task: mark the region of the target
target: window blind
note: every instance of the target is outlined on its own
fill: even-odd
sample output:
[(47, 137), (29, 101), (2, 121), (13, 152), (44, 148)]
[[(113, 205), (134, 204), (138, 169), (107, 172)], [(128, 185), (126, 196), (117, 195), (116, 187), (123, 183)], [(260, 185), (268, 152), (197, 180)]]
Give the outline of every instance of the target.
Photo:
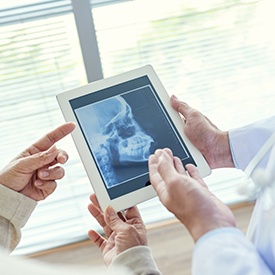
[[(90, 0), (91, 12), (94, 21), (104, 78), (149, 63), (153, 65), (169, 94), (175, 94), (208, 116), (218, 127), (225, 129), (236, 127), (273, 114), (272, 107), (274, 100), (274, 40), (271, 35), (266, 35), (274, 22), (270, 13), (272, 2), (266, 0), (256, 1), (213, 0), (209, 1), (174, 0), (161, 2), (153, 0), (113, 1)], [(0, 60), (1, 72), (0, 91), (3, 99), (0, 103), (2, 117), (0, 123), (3, 130), (0, 134), (2, 158), (0, 162), (1, 166), (36, 139), (64, 121), (55, 99), (58, 92), (67, 90), (87, 83), (80, 51), (80, 47), (72, 11), (71, 1), (25, 1), (11, 1), (15, 4), (11, 6), (0, 4), (0, 23), (1, 41)], [(88, 197), (92, 190), (70, 137), (58, 144), (70, 153), (70, 159), (66, 167), (66, 177), (58, 183), (58, 187), (54, 194), (39, 204), (24, 230), (22, 240), (14, 254), (27, 254), (86, 239), (88, 229), (98, 227), (87, 211)], [(231, 169), (219, 169), (205, 179), (210, 189), (226, 203), (231, 204), (246, 200), (236, 191), (242, 173)], [(146, 224), (172, 217), (156, 198), (138, 205)]]
[(14, 1), (9, 1), (9, 3), (1, 3), (1, 13), (0, 22), (2, 27), (5, 24), (10, 24), (19, 23), (23, 21), (29, 21), (38, 19), (38, 21), (42, 17), (52, 17), (58, 15), (66, 14), (72, 10), (71, 5), (71, 0), (63, 0), (41, 1), (37, 0), (29, 1), (22, 1), (19, 8), (20, 1), (16, 0)]
[[(156, 0), (134, 0), (104, 7), (93, 8), (93, 13), (102, 63), (103, 71), (105, 76), (116, 74), (148, 63), (153, 65), (169, 94), (174, 94), (205, 114), (219, 127), (225, 130), (243, 125), (274, 114), (273, 107), (275, 98), (274, 87), (274, 38), (269, 35), (273, 21), (270, 9), (275, 4), (270, 1), (234, 1), (230, 0), (214, 1), (168, 1), (160, 3)], [(211, 176), (205, 179), (210, 189), (225, 202), (229, 204), (237, 203), (247, 199), (239, 194), (237, 188), (241, 180), (242, 172), (231, 169), (220, 169), (213, 172)], [(111, 17), (113, 20), (104, 20)]]
[[(25, 5), (20, 1), (18, 6), (1, 10), (1, 37), (0, 54), (1, 78), (0, 85), (1, 97), (0, 108), (2, 113), (0, 124), (2, 130), (0, 134), (1, 146), (1, 167), (22, 150), (48, 131), (64, 122), (63, 118), (57, 104), (55, 97), (58, 92), (64, 91), (87, 83), (80, 51), (76, 29), (70, 1), (56, 1), (38, 2), (32, 5)], [(87, 181), (85, 174), (71, 139), (68, 138), (59, 145), (70, 153), (70, 160), (66, 166), (67, 173), (65, 179), (59, 182), (56, 192), (46, 200), (39, 203), (27, 225), (23, 230), (22, 239), (14, 254), (24, 254), (42, 250), (76, 241), (87, 236), (87, 226), (83, 229), (84, 218), (88, 202), (88, 196), (92, 191), (90, 185)]]

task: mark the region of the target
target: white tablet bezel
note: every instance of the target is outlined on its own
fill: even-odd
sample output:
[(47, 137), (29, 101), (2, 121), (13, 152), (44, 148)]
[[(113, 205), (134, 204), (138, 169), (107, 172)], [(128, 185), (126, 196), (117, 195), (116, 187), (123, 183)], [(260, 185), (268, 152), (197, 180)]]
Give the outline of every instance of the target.
[(110, 199), (104, 183), (98, 170), (95, 161), (91, 155), (89, 147), (86, 142), (73, 110), (70, 104), (70, 100), (81, 97), (88, 94), (93, 93), (112, 86), (144, 76), (148, 77), (153, 87), (171, 119), (174, 125), (197, 165), (199, 171), (202, 177), (209, 175), (211, 171), (207, 163), (201, 154), (188, 139), (183, 132), (183, 123), (180, 115), (170, 106), (170, 98), (168, 94), (151, 65), (149, 65), (115, 76), (97, 81), (81, 87), (58, 94), (57, 97), (58, 102), (66, 121), (71, 121), (76, 122), (77, 126), (72, 135), (74, 141), (84, 166), (89, 179), (93, 187), (102, 210), (104, 211), (109, 205), (113, 206), (116, 211), (120, 211), (156, 196), (156, 194), (152, 186), (150, 185), (126, 194), (114, 199)]

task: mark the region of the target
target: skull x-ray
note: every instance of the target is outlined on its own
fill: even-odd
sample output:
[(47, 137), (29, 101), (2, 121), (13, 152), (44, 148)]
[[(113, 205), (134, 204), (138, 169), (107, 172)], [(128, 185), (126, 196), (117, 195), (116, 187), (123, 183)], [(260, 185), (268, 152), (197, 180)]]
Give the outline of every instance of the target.
[(132, 173), (131, 177), (137, 176), (142, 168), (146, 173), (147, 162), (149, 157), (153, 152), (150, 148), (154, 149), (154, 139), (138, 124), (133, 115), (131, 107), (122, 96), (115, 96), (84, 107), (77, 110), (76, 113), (79, 118), (86, 136), (100, 170), (108, 188), (112, 187), (123, 182), (129, 178), (129, 169), (133, 172), (133, 167), (138, 168), (136, 175)]
[(182, 160), (183, 164), (188, 163), (195, 163), (193, 159), (173, 124), (154, 89), (148, 77), (144, 76), (139, 78), (103, 89), (74, 99), (70, 102), (90, 152), (111, 199), (113, 199), (149, 185), (148, 158), (150, 154), (154, 153), (157, 148), (162, 148), (169, 147), (173, 152), (177, 156)]

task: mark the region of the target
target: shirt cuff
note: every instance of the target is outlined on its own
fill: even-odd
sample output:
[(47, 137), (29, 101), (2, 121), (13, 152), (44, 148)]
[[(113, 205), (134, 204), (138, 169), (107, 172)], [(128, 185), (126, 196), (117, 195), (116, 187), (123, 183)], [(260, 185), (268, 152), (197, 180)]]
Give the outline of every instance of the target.
[(0, 216), (8, 220), (16, 227), (20, 228), (24, 227), (30, 216), (35, 208), (37, 204), (37, 202), (19, 193), (0, 184)]
[(149, 247), (145, 246), (135, 246), (135, 247), (128, 249), (125, 251), (119, 254), (113, 261), (109, 268), (109, 271), (113, 274), (118, 274), (117, 271), (118, 270), (122, 268), (126, 268), (128, 271), (127, 275), (128, 274), (143, 275), (161, 275), (161, 273), (158, 268), (153, 258), (151, 249)]
[(197, 243), (196, 241), (195, 250), (196, 250), (204, 243), (208, 241), (209, 239), (217, 237), (219, 235), (225, 235), (230, 234), (232, 237), (232, 235), (245, 236), (242, 231), (237, 228), (233, 227), (222, 227), (224, 228), (220, 228), (212, 230), (208, 232), (198, 239)]

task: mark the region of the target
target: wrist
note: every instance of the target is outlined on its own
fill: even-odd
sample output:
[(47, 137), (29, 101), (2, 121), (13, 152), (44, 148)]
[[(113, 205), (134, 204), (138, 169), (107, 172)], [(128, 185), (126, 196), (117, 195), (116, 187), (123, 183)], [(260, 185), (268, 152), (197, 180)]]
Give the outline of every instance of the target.
[(0, 172), (0, 184), (14, 191), (18, 192), (15, 187), (16, 186), (15, 182), (17, 181), (18, 176), (17, 176), (15, 171), (12, 168), (10, 162), (8, 165), (3, 168)]
[(216, 150), (214, 150), (215, 154), (214, 159), (215, 159), (214, 164), (212, 168), (233, 168), (235, 167), (232, 156), (229, 141), (229, 136), (228, 131), (225, 131), (218, 134), (217, 135), (216, 146)]
[(201, 237), (208, 232), (216, 229), (225, 228), (236, 228), (236, 221), (233, 213), (228, 206), (220, 202), (216, 197), (212, 197), (212, 200), (208, 202), (202, 199), (201, 203), (205, 207), (196, 207), (196, 205), (192, 206), (193, 211), (188, 211), (189, 215), (182, 215), (178, 218), (185, 226), (193, 238), (195, 242)]
[(19, 193), (19, 191), (14, 188), (14, 186), (7, 181), (0, 178), (0, 185), (1, 185), (15, 192)]
[(5, 179), (5, 177), (1, 177), (1, 174), (0, 177), (0, 185), (5, 186), (5, 187), (10, 189), (14, 191), (16, 190), (13, 190), (9, 183), (9, 181), (8, 183)]
[(236, 226), (235, 222), (231, 222), (226, 220), (220, 220), (222, 219), (212, 222), (208, 222), (204, 224), (197, 224), (197, 225), (192, 227), (189, 229), (188, 229), (195, 243), (204, 235), (209, 232), (217, 229), (226, 228), (235, 228)]

